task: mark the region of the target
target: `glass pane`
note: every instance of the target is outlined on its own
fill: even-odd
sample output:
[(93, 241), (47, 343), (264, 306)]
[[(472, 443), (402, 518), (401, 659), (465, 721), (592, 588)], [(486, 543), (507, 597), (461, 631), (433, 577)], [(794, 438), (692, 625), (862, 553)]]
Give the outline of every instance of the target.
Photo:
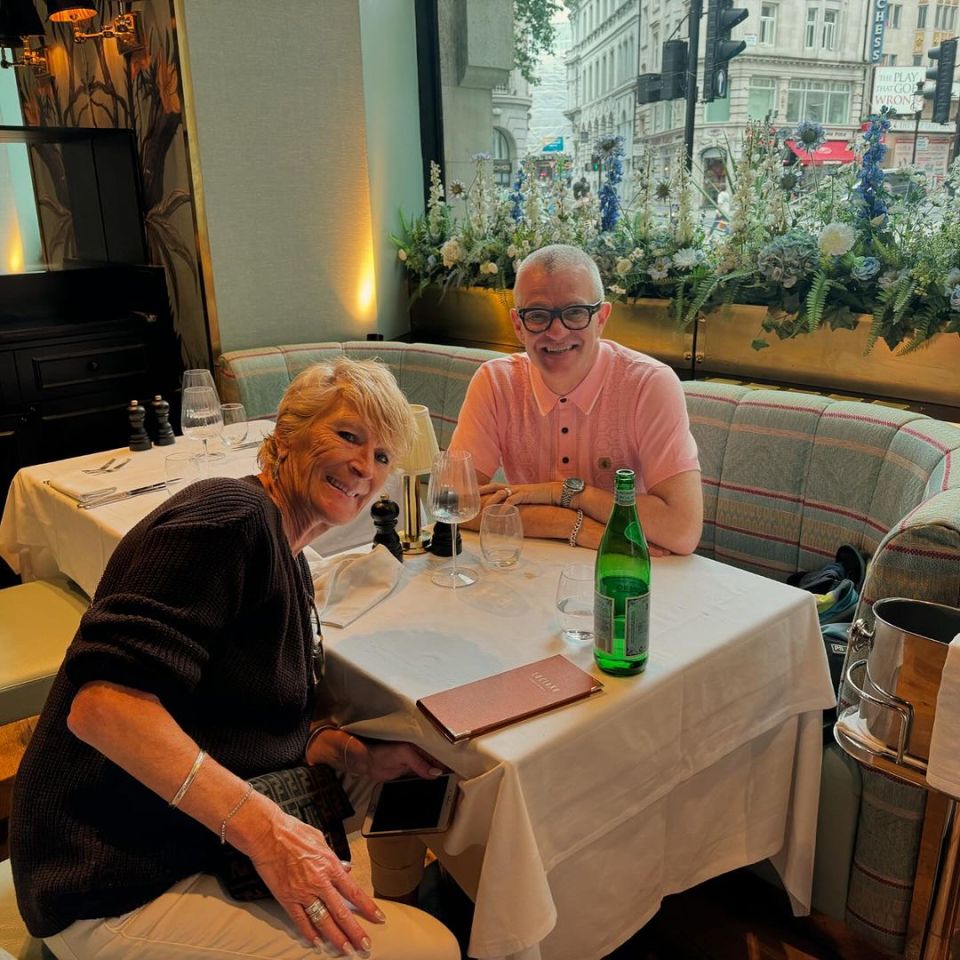
[[(23, 273), (44, 269), (44, 263), (34, 187), (27, 144), (0, 144), (0, 273)], [(6, 76), (9, 71), (1, 71), (0, 78)]]

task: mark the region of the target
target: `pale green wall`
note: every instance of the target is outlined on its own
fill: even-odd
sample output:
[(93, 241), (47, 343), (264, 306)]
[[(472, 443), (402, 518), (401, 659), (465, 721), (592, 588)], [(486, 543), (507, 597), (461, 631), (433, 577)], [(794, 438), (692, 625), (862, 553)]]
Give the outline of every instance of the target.
[(423, 195), (419, 116), (418, 80), (414, 0), (360, 0), (360, 26), (362, 43), (364, 102), (376, 281), (380, 332), (388, 339), (409, 331), (406, 288), (394, 245), (388, 238), (399, 231), (399, 209), (408, 217), (423, 211)]

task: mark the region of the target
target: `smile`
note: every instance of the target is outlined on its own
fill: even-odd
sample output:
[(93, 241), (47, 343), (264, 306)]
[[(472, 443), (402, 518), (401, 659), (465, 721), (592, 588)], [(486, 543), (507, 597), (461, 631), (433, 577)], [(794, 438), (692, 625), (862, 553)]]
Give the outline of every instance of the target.
[(328, 483), (345, 496), (355, 498), (359, 496), (359, 494), (353, 492), (341, 483), (328, 474), (325, 479)]
[(564, 345), (554, 345), (552, 346), (546, 345), (541, 348), (544, 352), (554, 354), (559, 354), (571, 351), (578, 348), (578, 344), (566, 344)]

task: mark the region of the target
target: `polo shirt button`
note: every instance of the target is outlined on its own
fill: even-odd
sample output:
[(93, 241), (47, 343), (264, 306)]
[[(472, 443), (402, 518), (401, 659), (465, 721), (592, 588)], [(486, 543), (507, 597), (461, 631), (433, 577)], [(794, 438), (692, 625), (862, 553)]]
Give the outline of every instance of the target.
[(563, 397), (565, 398), (560, 398), (559, 401), (561, 403), (565, 403), (567, 402), (567, 398)]
[(561, 427), (561, 432), (562, 434), (566, 434), (569, 432), (569, 428), (565, 427)]
[(569, 462), (569, 457), (565, 456), (561, 459), (563, 464), (568, 464)]

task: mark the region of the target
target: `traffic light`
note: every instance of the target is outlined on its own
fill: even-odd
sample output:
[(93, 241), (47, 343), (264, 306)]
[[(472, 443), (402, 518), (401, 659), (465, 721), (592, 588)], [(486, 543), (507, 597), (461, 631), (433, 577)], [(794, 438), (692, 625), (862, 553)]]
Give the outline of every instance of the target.
[(730, 40), (731, 29), (748, 17), (747, 9), (733, 7), (733, 0), (710, 0), (707, 16), (707, 31), (704, 61), (703, 102), (710, 102), (717, 98), (726, 98), (728, 90), (728, 62), (746, 48), (746, 42)]
[(660, 99), (665, 100), (679, 99), (686, 96), (687, 56), (688, 46), (687, 41), (681, 40), (667, 40), (662, 47), (662, 75)]
[(657, 102), (661, 99), (661, 95), (662, 79), (661, 74), (653, 73), (646, 73), (638, 76), (637, 81), (637, 104), (646, 104)]
[(924, 96), (933, 99), (932, 122), (944, 124), (949, 122), (949, 116), (958, 40), (954, 38), (942, 41), (939, 47), (931, 48), (927, 52), (929, 58), (938, 62), (936, 66), (926, 70), (926, 76), (929, 81), (933, 81), (929, 90), (924, 87)]

